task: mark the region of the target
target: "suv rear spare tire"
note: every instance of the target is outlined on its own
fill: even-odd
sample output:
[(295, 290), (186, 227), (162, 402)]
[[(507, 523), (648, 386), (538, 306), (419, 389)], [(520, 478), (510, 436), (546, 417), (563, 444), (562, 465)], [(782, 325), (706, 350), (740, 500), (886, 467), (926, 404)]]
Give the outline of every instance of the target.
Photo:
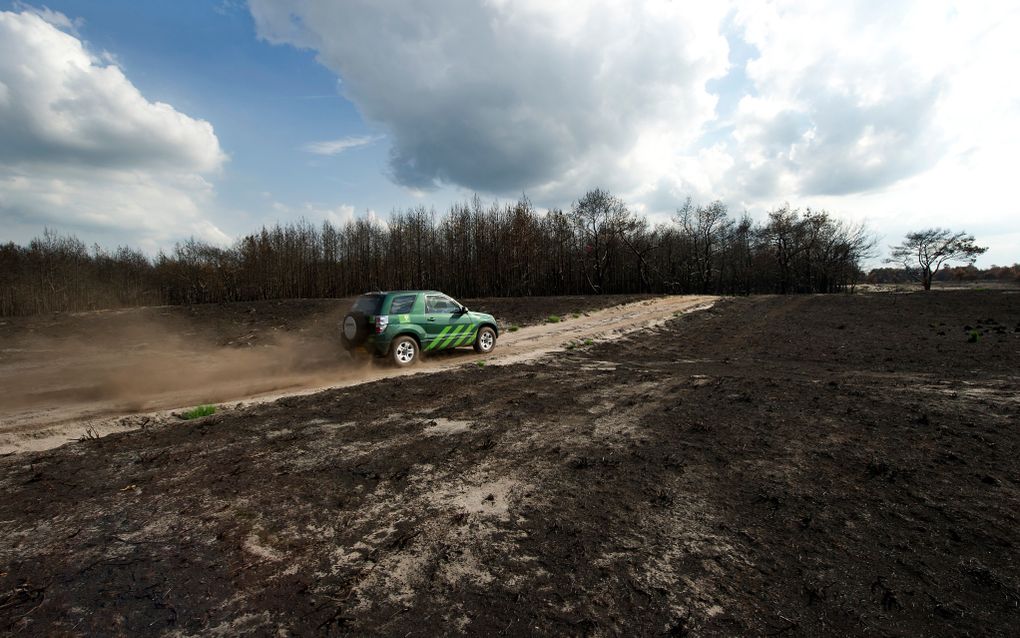
[(344, 346), (348, 349), (356, 347), (362, 344), (368, 337), (370, 328), (367, 315), (359, 311), (355, 311), (346, 315), (341, 325), (341, 335)]

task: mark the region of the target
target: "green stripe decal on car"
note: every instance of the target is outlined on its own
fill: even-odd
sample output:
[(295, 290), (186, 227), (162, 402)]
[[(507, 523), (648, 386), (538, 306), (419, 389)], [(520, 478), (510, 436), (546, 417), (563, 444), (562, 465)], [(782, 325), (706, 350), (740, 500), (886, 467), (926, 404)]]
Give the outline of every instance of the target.
[(448, 325), (436, 336), (426, 348), (426, 350), (431, 350), (435, 348), (443, 338), (450, 330), (452, 326)]
[(445, 341), (440, 347), (441, 349), (445, 349), (449, 347), (454, 340), (462, 333), (465, 328), (470, 328), (466, 324), (462, 324), (457, 326)]
[(469, 328), (465, 333), (461, 339), (456, 343), (454, 347), (458, 347), (472, 342), (475, 337), (476, 332), (477, 331)]

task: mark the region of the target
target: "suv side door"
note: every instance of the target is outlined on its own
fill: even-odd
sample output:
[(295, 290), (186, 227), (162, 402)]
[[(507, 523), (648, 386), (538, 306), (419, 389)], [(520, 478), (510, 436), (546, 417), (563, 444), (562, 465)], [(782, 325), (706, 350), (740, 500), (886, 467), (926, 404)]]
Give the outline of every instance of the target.
[(427, 351), (433, 351), (440, 350), (471, 342), (474, 337), (474, 325), (468, 314), (460, 312), (461, 305), (446, 295), (439, 293), (425, 293), (425, 318), (424, 327), (428, 341), (423, 347)]

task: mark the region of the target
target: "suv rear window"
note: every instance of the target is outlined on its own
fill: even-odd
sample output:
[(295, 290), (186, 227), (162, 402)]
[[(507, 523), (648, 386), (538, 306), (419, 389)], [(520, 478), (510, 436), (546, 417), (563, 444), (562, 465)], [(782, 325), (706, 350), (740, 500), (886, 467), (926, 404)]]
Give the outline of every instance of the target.
[(409, 295), (402, 295), (394, 297), (391, 303), (390, 314), (407, 314), (412, 311), (417, 295), (413, 294)]
[(358, 296), (352, 308), (352, 312), (357, 311), (361, 312), (367, 315), (378, 315), (380, 310), (383, 299), (383, 295), (374, 294)]

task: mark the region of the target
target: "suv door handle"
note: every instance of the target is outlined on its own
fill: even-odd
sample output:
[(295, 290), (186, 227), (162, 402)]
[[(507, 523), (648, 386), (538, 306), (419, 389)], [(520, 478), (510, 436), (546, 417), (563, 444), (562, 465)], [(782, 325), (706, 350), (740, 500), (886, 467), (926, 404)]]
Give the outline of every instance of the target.
[(428, 316), (427, 321), (432, 322), (436, 321), (434, 317), (429, 317)]

